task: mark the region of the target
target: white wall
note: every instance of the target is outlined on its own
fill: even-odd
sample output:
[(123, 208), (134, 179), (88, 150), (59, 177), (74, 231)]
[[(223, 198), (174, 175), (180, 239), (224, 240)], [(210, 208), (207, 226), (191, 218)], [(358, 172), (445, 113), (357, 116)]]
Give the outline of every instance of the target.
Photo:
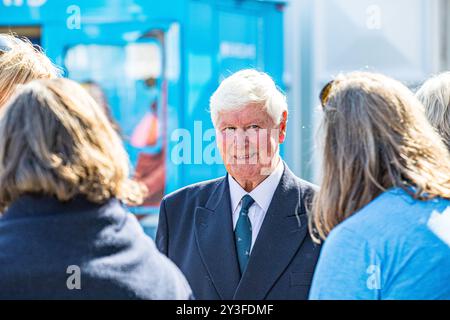
[(340, 72), (347, 72), (355, 70), (364, 70), (383, 73), (395, 78), (414, 88), (431, 75), (445, 69), (449, 64), (449, 45), (448, 16), (449, 0), (291, 0), (285, 11), (285, 78), (291, 111), (285, 157), (296, 173), (315, 182), (319, 182), (320, 170), (320, 151), (315, 146), (317, 142), (317, 125), (320, 120), (320, 109), (315, 108), (319, 103), (317, 96), (322, 86)]

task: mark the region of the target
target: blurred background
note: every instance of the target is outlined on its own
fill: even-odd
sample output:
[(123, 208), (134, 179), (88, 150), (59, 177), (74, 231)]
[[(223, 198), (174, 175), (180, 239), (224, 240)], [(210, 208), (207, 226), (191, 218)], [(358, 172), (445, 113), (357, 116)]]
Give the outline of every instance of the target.
[(223, 175), (225, 171), (222, 164), (210, 161), (217, 151), (214, 147), (214, 136), (210, 134), (212, 125), (208, 111), (209, 98), (223, 78), (242, 68), (255, 68), (269, 73), (288, 98), (290, 116), (286, 143), (282, 147), (282, 155), (294, 172), (302, 178), (318, 182), (320, 159), (317, 154), (317, 131), (320, 118), (318, 94), (323, 85), (340, 72), (359, 70), (382, 72), (403, 82), (413, 89), (433, 74), (448, 69), (450, 65), (450, 0), (167, 0), (0, 0), (0, 33), (15, 33), (42, 47), (53, 62), (62, 67), (66, 76), (82, 83), (104, 109), (122, 136), (133, 166), (133, 175), (147, 185), (151, 191), (143, 206), (130, 208), (139, 217), (146, 232), (153, 236), (157, 222), (159, 203), (163, 195), (189, 184)]

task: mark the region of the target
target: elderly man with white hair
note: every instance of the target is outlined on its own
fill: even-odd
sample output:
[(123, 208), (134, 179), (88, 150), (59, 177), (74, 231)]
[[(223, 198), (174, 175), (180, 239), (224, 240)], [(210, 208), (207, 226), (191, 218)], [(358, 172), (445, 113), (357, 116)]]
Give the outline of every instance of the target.
[(308, 232), (307, 213), (315, 189), (313, 185), (300, 179), (293, 174), (279, 155), (279, 145), (285, 141), (288, 110), (285, 97), (267, 74), (253, 70), (242, 70), (225, 79), (210, 99), (211, 116), (216, 132), (216, 140), (228, 174), (224, 177), (188, 186), (165, 197), (162, 202), (156, 241), (159, 249), (178, 265), (186, 276), (197, 299), (307, 299), (314, 268), (321, 248), (312, 242)]

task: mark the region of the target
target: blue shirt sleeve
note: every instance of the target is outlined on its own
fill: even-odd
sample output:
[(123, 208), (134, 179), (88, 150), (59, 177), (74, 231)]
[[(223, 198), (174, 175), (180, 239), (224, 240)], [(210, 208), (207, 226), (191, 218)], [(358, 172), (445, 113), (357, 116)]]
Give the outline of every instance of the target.
[(315, 272), (309, 296), (309, 300), (348, 300), (361, 299), (365, 300), (380, 299), (380, 293), (382, 285), (381, 272), (381, 260), (375, 250), (369, 245), (368, 241), (351, 230), (338, 226), (329, 235), (324, 244)]

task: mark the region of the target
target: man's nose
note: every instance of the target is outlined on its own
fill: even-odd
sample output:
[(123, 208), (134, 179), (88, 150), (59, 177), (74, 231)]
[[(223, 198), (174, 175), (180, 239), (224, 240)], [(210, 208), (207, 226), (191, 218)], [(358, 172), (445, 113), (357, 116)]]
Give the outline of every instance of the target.
[(234, 137), (234, 143), (239, 146), (240, 145), (244, 146), (246, 142), (247, 144), (248, 142), (248, 135), (245, 130), (241, 129), (237, 129), (235, 132)]

